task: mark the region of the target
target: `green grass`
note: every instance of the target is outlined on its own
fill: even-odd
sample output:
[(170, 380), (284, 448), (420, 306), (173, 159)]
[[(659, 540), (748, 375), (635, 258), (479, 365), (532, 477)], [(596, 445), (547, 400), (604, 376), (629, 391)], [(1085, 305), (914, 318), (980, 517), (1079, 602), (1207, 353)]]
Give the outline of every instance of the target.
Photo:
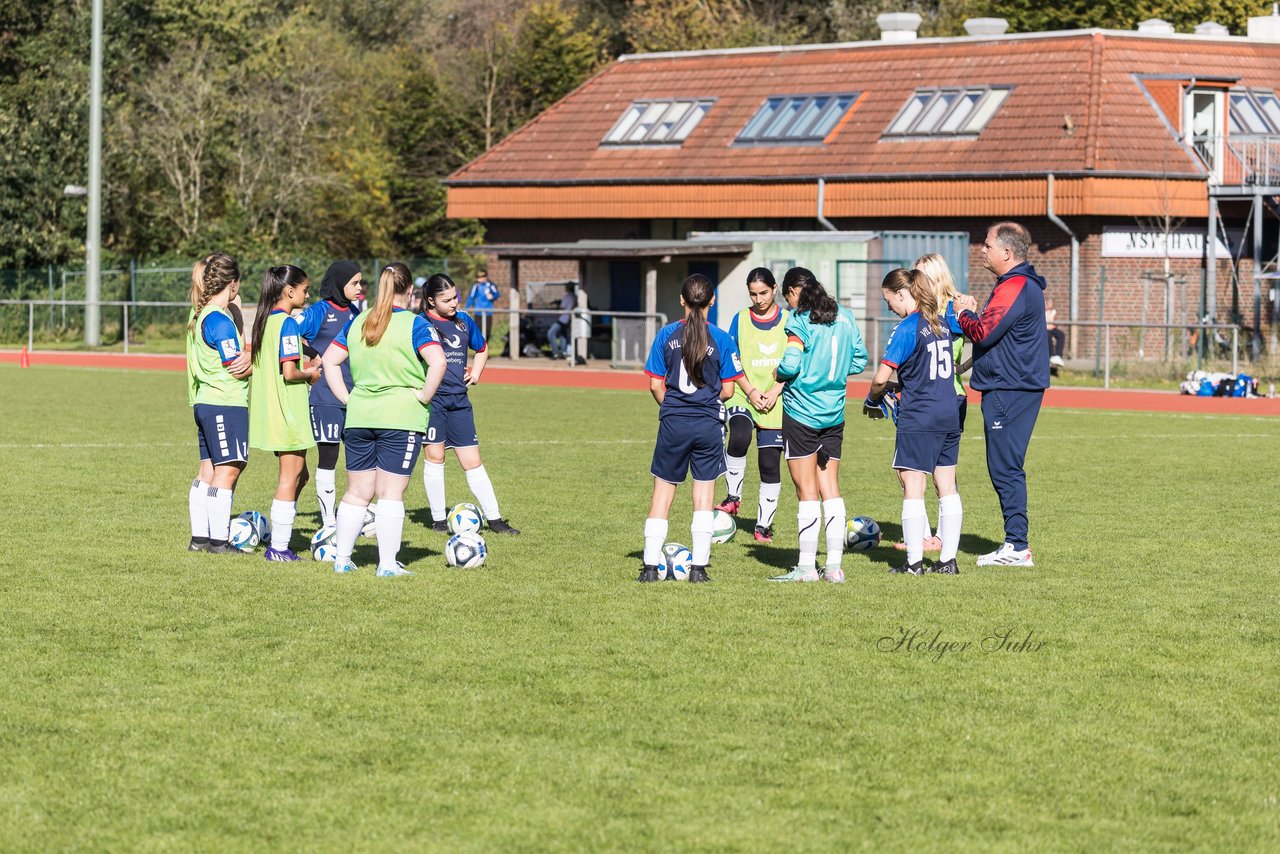
[[(444, 568), (441, 536), (426, 531), (423, 488), (414, 478), (403, 554), (416, 578), (374, 580), (371, 545), (356, 549), (361, 573), (339, 578), (312, 561), (289, 566), (187, 553), (186, 487), (195, 470), (193, 431), (180, 374), (0, 366), (0, 503), (8, 515), (0, 565), (0, 850), (335, 849), (1089, 850), (1275, 849), (1280, 843), (1274, 545), (1280, 534), (1271, 495), (1280, 420), (1045, 410), (1029, 454), (1035, 570), (975, 569), (972, 558), (1000, 538), (999, 511), (985, 473), (980, 432), (971, 426), (960, 452), (966, 530), (960, 577), (888, 577), (891, 549), (845, 558), (848, 585), (773, 586), (762, 579), (794, 559), (794, 498), (785, 486), (774, 547), (739, 539), (714, 550), (711, 585), (635, 585), (656, 410), (646, 394), (479, 386), (474, 392), (487, 467), (521, 538), (492, 538), (489, 566), (472, 572)], [(889, 429), (861, 418), (849, 421), (842, 478), (850, 511), (875, 516), (894, 537), (900, 510)], [(236, 510), (268, 508), (275, 477), (271, 457), (256, 453), (236, 494)], [(902, 626), (975, 646), (946, 654), (878, 650)], [(1045, 642), (1038, 651), (987, 653), (976, 646), (999, 625)], [(294, 543), (314, 529), (314, 496), (308, 486)], [(691, 512), (682, 489), (671, 538), (684, 538)], [(460, 470), (449, 463), (449, 499), (467, 501)]]

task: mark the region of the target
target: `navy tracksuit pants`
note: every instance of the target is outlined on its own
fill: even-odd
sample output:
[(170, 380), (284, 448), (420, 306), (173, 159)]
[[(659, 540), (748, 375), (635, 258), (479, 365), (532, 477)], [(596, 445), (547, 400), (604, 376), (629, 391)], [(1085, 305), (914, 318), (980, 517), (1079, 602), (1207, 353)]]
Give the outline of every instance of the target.
[(991, 390), (983, 392), (981, 401), (989, 476), (998, 496), (1004, 518), (1005, 540), (1019, 550), (1028, 548), (1027, 492), (1024, 465), (1027, 449), (1043, 398), (1044, 391)]

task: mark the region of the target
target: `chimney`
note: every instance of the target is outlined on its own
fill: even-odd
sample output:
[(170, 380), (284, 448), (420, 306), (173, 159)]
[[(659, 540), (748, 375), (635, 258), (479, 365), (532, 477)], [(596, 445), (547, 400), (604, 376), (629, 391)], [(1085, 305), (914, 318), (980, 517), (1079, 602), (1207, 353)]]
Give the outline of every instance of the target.
[(877, 16), (876, 21), (881, 30), (881, 40), (888, 42), (902, 42), (915, 40), (917, 36), (917, 31), (922, 22), (922, 17), (915, 13), (884, 13)]
[(1229, 29), (1225, 26), (1212, 21), (1205, 21), (1195, 26), (1194, 31), (1196, 35), (1215, 36), (1229, 36)]
[(964, 21), (963, 27), (970, 36), (992, 36), (1004, 34), (1008, 29), (1008, 21), (1003, 18), (983, 17), (985, 18), (970, 18)]
[(1137, 27), (1138, 32), (1155, 35), (1161, 35), (1174, 34), (1175, 30), (1171, 24), (1161, 19), (1153, 18), (1140, 22)]
[(1280, 42), (1280, 4), (1275, 4), (1271, 16), (1250, 17), (1248, 21), (1247, 34), (1248, 38), (1259, 41), (1270, 42)]

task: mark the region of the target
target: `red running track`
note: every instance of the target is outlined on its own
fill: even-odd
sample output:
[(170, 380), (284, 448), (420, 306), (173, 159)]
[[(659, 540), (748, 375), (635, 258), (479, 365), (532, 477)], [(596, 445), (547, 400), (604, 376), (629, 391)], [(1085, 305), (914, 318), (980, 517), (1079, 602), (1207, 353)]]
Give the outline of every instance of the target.
[[(1272, 416), (1280, 415), (1280, 399), (1204, 398), (1162, 391), (1080, 388), (1051, 388), (1047, 393), (1045, 403), (1047, 407), (1108, 410)], [(501, 384), (648, 391), (648, 378), (643, 373), (608, 369), (526, 367), (491, 363), (484, 373), (485, 384)], [(116, 369), (181, 371), (185, 369), (185, 356), (169, 355), (36, 351), (29, 356), (32, 364)], [(865, 381), (850, 382), (850, 396), (864, 397), (870, 384)], [(20, 351), (0, 351), (0, 362), (19, 363)], [(971, 400), (976, 403), (981, 396), (971, 392)]]

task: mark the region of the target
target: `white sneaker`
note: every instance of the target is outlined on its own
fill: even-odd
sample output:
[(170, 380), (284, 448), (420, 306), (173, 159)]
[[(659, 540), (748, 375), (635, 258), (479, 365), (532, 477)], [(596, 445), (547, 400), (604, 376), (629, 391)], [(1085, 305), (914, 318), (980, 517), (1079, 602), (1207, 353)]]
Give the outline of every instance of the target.
[(1050, 364), (1056, 367), (1063, 367), (1065, 363), (1061, 356), (1054, 355), (1050, 357)]
[(837, 566), (824, 568), (823, 575), (823, 580), (832, 583), (844, 583), (846, 580), (843, 570)]
[(395, 565), (391, 567), (378, 566), (374, 577), (392, 577), (411, 576), (414, 574), (407, 570), (401, 562), (397, 561)]
[(797, 567), (782, 575), (772, 577), (768, 580), (776, 582), (815, 582), (820, 581), (821, 577), (816, 568), (811, 568), (801, 569)]
[(977, 566), (1033, 566), (1032, 553), (1030, 549), (1020, 550), (1014, 548), (1010, 543), (1006, 542), (997, 550), (981, 556), (977, 560)]

